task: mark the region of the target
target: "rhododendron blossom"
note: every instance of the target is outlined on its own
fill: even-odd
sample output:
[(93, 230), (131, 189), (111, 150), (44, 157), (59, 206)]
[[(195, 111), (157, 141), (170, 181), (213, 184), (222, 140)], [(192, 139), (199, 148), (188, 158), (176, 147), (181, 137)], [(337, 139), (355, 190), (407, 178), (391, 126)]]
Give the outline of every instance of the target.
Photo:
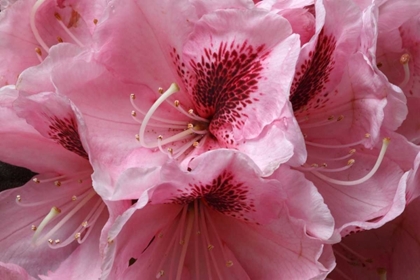
[[(27, 98), (23, 97), (16, 98), (16, 90), (4, 87), (1, 92), (2, 117), (9, 123), (1, 128), (1, 145), (9, 149), (2, 149), (0, 160), (28, 168), (38, 173), (33, 179), (22, 187), (5, 191), (0, 194), (1, 204), (0, 204), (3, 228), (0, 238), (0, 244), (3, 253), (0, 258), (4, 262), (11, 262), (21, 265), (32, 275), (47, 274), (43, 279), (49, 279), (58, 273), (65, 273), (70, 277), (75, 277), (99, 275), (99, 235), (108, 217), (106, 205), (93, 189), (90, 177), (92, 170), (88, 161), (88, 156), (82, 145), (79, 133), (79, 121), (66, 99), (53, 93), (41, 93)], [(66, 267), (73, 263), (76, 258), (91, 257), (90, 265), (79, 263), (70, 270)], [(22, 145), (26, 146), (18, 152), (10, 148)]]
[[(280, 175), (275, 179), (260, 179), (261, 173), (249, 158), (240, 153), (227, 150), (217, 150), (200, 155), (191, 161), (187, 172), (180, 170), (176, 162), (172, 161), (164, 166), (161, 173), (162, 182), (149, 190), (138, 200), (136, 204), (119, 218), (109, 232), (109, 244), (103, 277), (109, 279), (127, 278), (132, 279), (143, 277), (150, 279), (248, 279), (275, 278), (306, 279), (325, 276), (332, 264), (330, 248), (321, 246), (321, 242), (304, 232), (307, 219), (309, 229), (316, 235), (321, 231), (328, 231), (327, 238), (332, 234), (333, 224), (328, 210), (311, 184), (302, 177), (292, 175), (300, 173), (287, 169), (280, 173), (292, 173), (289, 177)], [(315, 207), (318, 211), (310, 218), (300, 220), (302, 214), (293, 202), (307, 203), (308, 208)], [(287, 193), (292, 192), (295, 198), (288, 202)], [(135, 239), (130, 236), (133, 230), (138, 233)], [(208, 165), (207, 162), (220, 162), (216, 165)], [(309, 226), (314, 221), (316, 226)]]
[(15, 83), (20, 73), (26, 68), (37, 64), (41, 61), (48, 55), (50, 47), (61, 42), (69, 42), (81, 46), (90, 44), (92, 35), (99, 17), (100, 17), (106, 4), (104, 0), (87, 1), (61, 0), (28, 0), (26, 1), (18, 1), (0, 13), (0, 34), (1, 38), (0, 51), (2, 54), (0, 58), (0, 86)]

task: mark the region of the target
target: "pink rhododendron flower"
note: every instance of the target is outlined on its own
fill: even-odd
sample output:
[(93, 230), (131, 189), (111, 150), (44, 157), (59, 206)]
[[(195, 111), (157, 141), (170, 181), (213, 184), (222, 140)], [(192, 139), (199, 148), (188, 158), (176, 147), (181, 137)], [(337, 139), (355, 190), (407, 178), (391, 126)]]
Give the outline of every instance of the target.
[(371, 14), (377, 22), (378, 35), (377, 40), (376, 59), (378, 69), (384, 73), (390, 82), (400, 87), (406, 96), (409, 113), (406, 119), (398, 131), (414, 143), (420, 144), (420, 121), (417, 115), (420, 108), (420, 53), (419, 49), (420, 43), (420, 28), (419, 24), (420, 16), (420, 4), (416, 1), (399, 1), (389, 0), (387, 1), (380, 1), (376, 6), (378, 12)]
[(26, 0), (17, 2), (0, 13), (0, 51), (2, 55), (0, 57), (0, 86), (11, 84), (15, 84), (19, 74), (26, 68), (37, 64), (45, 58), (48, 54), (50, 47), (60, 42), (70, 42), (79, 45), (86, 45), (90, 44), (93, 31), (106, 5), (106, 0), (85, 1), (65, 0)]
[[(330, 276), (334, 280), (360, 279), (377, 279), (396, 280), (401, 279), (416, 280), (420, 274), (420, 247), (418, 241), (420, 237), (420, 225), (417, 218), (420, 214), (420, 198), (418, 197), (410, 203), (402, 215), (378, 229), (370, 230), (357, 233), (343, 239), (341, 243), (334, 245), (334, 250), (337, 260), (337, 267)], [(418, 181), (417, 182), (417, 188), (419, 188)]]
[[(261, 10), (229, 9), (203, 12), (195, 8), (202, 1), (195, 1), (193, 5), (179, 1), (162, 4), (165, 10), (170, 9), (175, 14), (185, 15), (186, 20), (172, 19), (170, 14), (166, 17), (152, 16), (160, 11), (160, 4), (138, 5), (134, 2), (115, 3), (115, 7), (109, 9), (107, 19), (97, 30), (96, 37), (98, 44), (93, 59), (101, 63), (122, 81), (139, 85), (132, 95), (122, 91), (109, 93), (107, 102), (112, 102), (113, 108), (108, 114), (119, 115), (128, 98), (132, 104), (132, 116), (137, 125), (139, 147), (153, 150), (158, 158), (162, 152), (170, 158), (179, 159), (185, 166), (191, 158), (205, 151), (220, 148), (232, 148), (243, 152), (261, 167), (265, 175), (271, 174), (280, 164), (292, 158), (296, 162), (302, 163), (305, 155), (301, 134), (293, 117), (288, 100), (291, 81), (299, 44), (297, 36), (293, 35), (289, 23), (283, 18)], [(142, 27), (140, 31), (125, 28), (126, 24)], [(197, 19), (197, 13), (204, 15)], [(110, 31), (113, 39), (109, 41)]]
[[(248, 157), (238, 152), (223, 149), (205, 153), (191, 160), (188, 173), (181, 170), (174, 160), (163, 166), (161, 174), (162, 182), (145, 193), (132, 208), (118, 218), (109, 233), (108, 263), (105, 263), (103, 279), (165, 278), (174, 279), (307, 279), (325, 276), (333, 266), (330, 249), (314, 236), (319, 235), (331, 235), (334, 227), (332, 217), (313, 185), (297, 172), (289, 169), (281, 169), (274, 179), (262, 179), (260, 170)], [(308, 208), (315, 210), (309, 215), (298, 209), (301, 204), (306, 204)], [(293, 194), (291, 201), (286, 197)], [(219, 163), (209, 165), (209, 161)], [(136, 232), (135, 239), (132, 232)]]
[[(0, 94), (2, 110), (1, 117), (5, 122), (1, 127), (1, 145), (0, 160), (15, 165), (24, 167), (38, 173), (30, 182), (21, 187), (0, 192), (0, 210), (2, 229), (0, 236), (1, 261), (13, 263), (24, 267), (32, 277), (43, 274), (42, 279), (56, 279), (57, 275), (66, 274), (66, 279), (95, 278), (100, 274), (100, 256), (99, 237), (108, 217), (108, 212), (105, 204), (92, 188), (90, 176), (92, 170), (80, 136), (80, 118), (71, 108), (68, 100), (54, 93), (42, 93), (28, 97), (20, 97), (16, 100), (16, 90), (4, 87)], [(111, 205), (114, 214), (124, 209), (126, 202), (122, 201)], [(86, 258), (90, 259), (89, 263), (78, 261)]]
[[(386, 151), (390, 141), (387, 137), (380, 142), (380, 137), (391, 135), (389, 130), (396, 129), (405, 116), (404, 96), (399, 92), (394, 91), (383, 76), (377, 75), (368, 60), (365, 48), (361, 48), (361, 42), (369, 39), (362, 36), (362, 14), (360, 8), (351, 1), (318, 1), (315, 5), (315, 35), (302, 47), (290, 96), (296, 118), (304, 135), (308, 157), (306, 162), (299, 170), (305, 173), (306, 178), (314, 182), (333, 214), (338, 229), (344, 236), (356, 225), (360, 227), (377, 227), (401, 213), (404, 203), (399, 202), (404, 199), (405, 181), (402, 177), (405, 172), (398, 165), (386, 156)], [(399, 112), (393, 120), (387, 114), (395, 111)], [(376, 205), (371, 205), (374, 198)]]

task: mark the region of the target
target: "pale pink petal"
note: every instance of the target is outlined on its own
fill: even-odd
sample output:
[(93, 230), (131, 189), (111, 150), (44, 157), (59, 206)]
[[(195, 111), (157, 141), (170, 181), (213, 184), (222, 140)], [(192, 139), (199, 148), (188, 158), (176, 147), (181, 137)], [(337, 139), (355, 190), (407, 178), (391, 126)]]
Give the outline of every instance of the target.
[(419, 245), (420, 229), (418, 221), (418, 216), (420, 212), (420, 200), (418, 197), (409, 204), (402, 215), (394, 220), (377, 229), (360, 232), (344, 238), (340, 244), (334, 245), (334, 249), (337, 259), (337, 267), (331, 275), (332, 279), (380, 279), (380, 278), (393, 280), (402, 279), (413, 280), (417, 279), (420, 274), (420, 250)]
[(1, 279), (20, 280), (33, 280), (36, 278), (31, 277), (23, 268), (11, 263), (4, 263), (0, 262), (0, 277)]

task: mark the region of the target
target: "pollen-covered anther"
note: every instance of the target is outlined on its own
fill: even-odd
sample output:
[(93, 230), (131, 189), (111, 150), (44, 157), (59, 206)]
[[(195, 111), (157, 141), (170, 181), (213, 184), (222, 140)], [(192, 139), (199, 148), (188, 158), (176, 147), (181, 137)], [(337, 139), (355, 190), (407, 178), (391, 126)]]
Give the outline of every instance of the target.
[(53, 239), (48, 239), (48, 243), (51, 244), (53, 244), (54, 240), (53, 242)]
[(38, 228), (34, 225), (32, 225), (31, 228), (32, 231), (36, 231), (37, 229)]
[(194, 147), (198, 147), (199, 143), (200, 142), (196, 141), (191, 145)]
[(164, 274), (164, 270), (161, 270), (157, 273), (156, 278), (158, 279), (163, 276), (164, 276), (165, 272)]
[(40, 56), (42, 56), (42, 52), (40, 48), (36, 47), (35, 50), (36, 53)]
[(319, 165), (315, 163), (311, 164), (311, 167), (315, 167), (315, 168), (319, 167)]
[(136, 95), (132, 93), (131, 95), (130, 93), (130, 99), (134, 100), (135, 98), (136, 100)]
[(328, 120), (331, 121), (335, 119), (336, 118), (332, 115), (328, 117)]
[(356, 151), (356, 149), (351, 149), (349, 152), (349, 154), (354, 154)]
[(324, 168), (328, 167), (327, 163), (322, 163), (321, 167), (322, 166)]
[(164, 89), (161, 87), (159, 87), (158, 90), (159, 93), (162, 94), (164, 93)]
[(209, 251), (215, 248), (214, 247), (214, 246), (210, 244), (207, 246), (207, 248)]
[(78, 233), (75, 233), (74, 237), (75, 239), (79, 239), (81, 237), (81, 233), (80, 232), (76, 232)]
[(380, 278), (378, 279), (382, 280), (386, 280), (387, 278), (387, 272), (385, 268), (379, 268), (378, 267), (377, 272)]
[(55, 245), (56, 244), (59, 244), (60, 243), (60, 239), (58, 239), (54, 240)]
[(370, 138), (371, 134), (370, 136), (370, 133), (365, 133), (365, 138)]
[(57, 36), (57, 40), (59, 43), (63, 43), (65, 41), (61, 38), (63, 37)]
[(62, 18), (60, 14), (56, 12), (57, 13), (54, 13), (55, 18), (60, 21), (62, 21)]
[(54, 185), (58, 187), (60, 187), (62, 183), (60, 182), (62, 181), (58, 181), (58, 180), (54, 182)]
[(136, 111), (132, 111), (131, 114), (133, 117), (136, 117), (137, 114)]
[(192, 123), (188, 123), (187, 128), (190, 129), (194, 128), (194, 125)]
[(344, 117), (345, 116), (341, 115), (337, 118), (337, 121), (340, 121), (344, 119)]
[(81, 225), (86, 228), (88, 225), (88, 221), (84, 221)]
[(40, 180), (37, 178), (33, 178), (32, 181), (36, 183), (40, 183)]
[(232, 267), (233, 266), (233, 262), (229, 260), (229, 261), (226, 262), (226, 267)]
[(138, 141), (140, 141), (140, 137), (137, 133), (135, 136), (135, 139)]
[(96, 19), (93, 19), (93, 23), (96, 25), (98, 23), (98, 19), (94, 18)]
[(113, 244), (114, 240), (110, 237), (107, 238), (107, 242), (109, 245)]
[(174, 102), (174, 106), (179, 107), (180, 103), (179, 100), (175, 100)]
[(172, 148), (168, 148), (167, 150), (171, 155), (173, 153), (173, 149)]
[(161, 135), (160, 135), (156, 138), (159, 140), (163, 140), (163, 136)]
[(399, 60), (402, 65), (403, 63), (403, 65), (408, 63), (410, 60), (410, 55), (405, 53), (406, 54), (403, 54), (400, 58), (400, 60)]
[(354, 159), (350, 159), (347, 163), (347, 165), (352, 165), (356, 162), (355, 161)]
[(21, 201), (21, 196), (19, 195), (16, 196), (16, 201), (19, 202)]
[(189, 109), (188, 112), (190, 115), (194, 114), (194, 110), (193, 109)]
[(77, 200), (77, 196), (75, 195), (73, 195), (71, 199), (73, 200), (71, 201), (76, 201)]

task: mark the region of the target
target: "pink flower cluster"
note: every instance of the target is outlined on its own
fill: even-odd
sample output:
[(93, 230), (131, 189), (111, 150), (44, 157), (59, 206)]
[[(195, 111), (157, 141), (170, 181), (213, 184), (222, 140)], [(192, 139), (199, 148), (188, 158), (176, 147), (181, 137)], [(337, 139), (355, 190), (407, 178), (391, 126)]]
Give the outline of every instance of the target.
[(228, 0), (220, 1), (198, 0), (17, 0), (0, 3), (0, 161), (37, 173), (25, 185), (0, 191), (0, 279), (116, 279), (263, 279), (342, 279), (415, 280), (420, 279), (420, 12), (419, 0)]

